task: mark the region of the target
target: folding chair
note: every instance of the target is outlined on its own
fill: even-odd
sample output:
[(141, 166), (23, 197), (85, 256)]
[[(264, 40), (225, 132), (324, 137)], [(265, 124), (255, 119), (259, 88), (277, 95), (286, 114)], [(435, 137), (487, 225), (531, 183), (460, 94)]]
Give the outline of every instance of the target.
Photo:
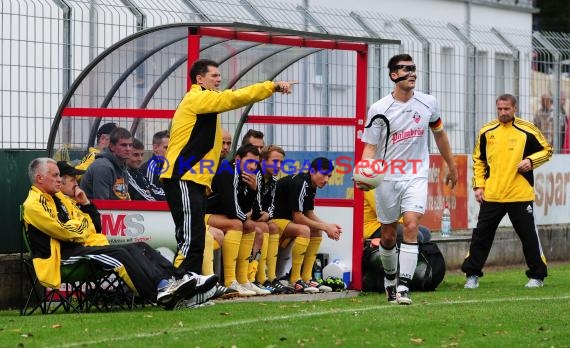
[[(20, 309), (20, 315), (31, 315), (38, 309), (44, 314), (51, 314), (61, 308), (67, 312), (73, 311), (78, 313), (87, 312), (93, 307), (102, 311), (107, 311), (115, 307), (130, 309), (134, 307), (134, 296), (126, 287), (121, 278), (115, 276), (114, 272), (105, 270), (87, 257), (78, 259), (75, 263), (60, 265), (62, 286), (58, 289), (46, 288), (41, 285), (36, 275), (31, 256), (25, 256), (22, 248), (21, 259), (29, 280), (32, 285)], [(20, 206), (20, 216), (22, 235), (22, 240), (26, 250), (31, 254), (31, 250), (28, 233), (23, 220), (23, 206)], [(24, 293), (24, 280), (21, 284), (22, 288), (21, 292)]]

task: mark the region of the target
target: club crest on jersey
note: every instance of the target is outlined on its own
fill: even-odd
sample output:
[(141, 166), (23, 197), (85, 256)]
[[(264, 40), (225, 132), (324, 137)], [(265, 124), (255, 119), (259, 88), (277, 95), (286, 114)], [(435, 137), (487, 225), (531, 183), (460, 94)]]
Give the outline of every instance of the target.
[(412, 117), (415, 122), (415, 123), (419, 123), (421, 119), (421, 115), (416, 111), (416, 113), (415, 111)]

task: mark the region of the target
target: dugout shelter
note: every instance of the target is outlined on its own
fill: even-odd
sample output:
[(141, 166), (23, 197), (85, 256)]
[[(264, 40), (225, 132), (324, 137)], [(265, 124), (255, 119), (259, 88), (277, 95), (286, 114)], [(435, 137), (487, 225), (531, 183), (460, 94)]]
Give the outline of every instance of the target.
[[(244, 23), (192, 23), (159, 26), (140, 31), (114, 44), (93, 60), (81, 73), (64, 96), (53, 122), (48, 141), (48, 155), (75, 163), (95, 144), (98, 127), (109, 121), (128, 129), (145, 144), (145, 148), (150, 151), (152, 136), (155, 132), (168, 129), (177, 105), (191, 85), (187, 70), (196, 59), (208, 58), (219, 62), (223, 80), (222, 89), (237, 88), (265, 80), (296, 80), (300, 82), (291, 95), (274, 95), (265, 101), (221, 115), (222, 125), (233, 133), (233, 149), (240, 144), (242, 135), (249, 128), (264, 130), (266, 144), (278, 144), (286, 150), (292, 169), (317, 156), (326, 156), (333, 160), (337, 167), (329, 186), (317, 193), (316, 210), (318, 215), (343, 227), (343, 238), (336, 243), (324, 237), (320, 252), (328, 253), (330, 260), (341, 259), (352, 272), (351, 288), (361, 290), (361, 272), (363, 205), (362, 192), (353, 188), (351, 172), (354, 161), (359, 159), (363, 146), (359, 139), (366, 116), (369, 66), (369, 52), (373, 49), (379, 51), (382, 45), (399, 45), (399, 41), (365, 37), (356, 37), (290, 30)], [(166, 202), (122, 201), (98, 201), (97, 205), (101, 211), (103, 231), (112, 243), (144, 241), (155, 247), (175, 248), (174, 227)]]

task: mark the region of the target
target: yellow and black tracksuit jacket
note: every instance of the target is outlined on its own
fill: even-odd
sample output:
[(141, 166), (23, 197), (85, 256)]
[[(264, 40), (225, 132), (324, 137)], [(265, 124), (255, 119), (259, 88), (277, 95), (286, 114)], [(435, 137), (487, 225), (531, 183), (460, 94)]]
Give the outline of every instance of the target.
[(473, 177), (472, 182), (473, 188), (485, 188), (485, 201), (494, 202), (519, 202), (534, 201), (535, 197), (534, 190), (534, 178), (532, 170), (523, 174), (518, 173), (517, 166), (524, 159), (530, 159), (533, 169), (538, 167), (548, 161), (552, 155), (552, 148), (538, 128), (530, 122), (515, 117), (513, 121), (506, 123), (502, 123), (497, 120), (488, 123), (480, 129), (473, 153)]
[(188, 180), (210, 188), (213, 176), (219, 162), (222, 144), (222, 133), (221, 124), (218, 113), (235, 109), (267, 98), (273, 94), (275, 86), (271, 80), (235, 90), (215, 91), (205, 89), (195, 83), (181, 101), (174, 115), (170, 132), (170, 139), (166, 156), (167, 161), (164, 166), (169, 166), (162, 175), (160, 179), (169, 179)]
[[(106, 237), (96, 231), (96, 226), (92, 221), (89, 214), (80, 210), (72, 200), (60, 192), (54, 194), (55, 198), (51, 195), (43, 192), (34, 186), (32, 186), (24, 203), (24, 210), (23, 219), (28, 233), (34, 268), (42, 285), (58, 289), (61, 283), (60, 267), (61, 263), (61, 243), (75, 243), (85, 246), (105, 246), (109, 245)], [(65, 209), (69, 220), (64, 223), (58, 218), (58, 210), (54, 199), (58, 199)]]

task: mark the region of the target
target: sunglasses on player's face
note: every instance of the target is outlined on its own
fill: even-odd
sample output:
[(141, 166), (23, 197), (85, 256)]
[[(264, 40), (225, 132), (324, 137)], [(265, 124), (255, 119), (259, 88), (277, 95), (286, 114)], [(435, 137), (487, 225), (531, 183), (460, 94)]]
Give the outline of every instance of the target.
[(416, 65), (396, 65), (395, 68), (398, 69), (402, 69), (406, 72), (415, 72), (416, 70)]

